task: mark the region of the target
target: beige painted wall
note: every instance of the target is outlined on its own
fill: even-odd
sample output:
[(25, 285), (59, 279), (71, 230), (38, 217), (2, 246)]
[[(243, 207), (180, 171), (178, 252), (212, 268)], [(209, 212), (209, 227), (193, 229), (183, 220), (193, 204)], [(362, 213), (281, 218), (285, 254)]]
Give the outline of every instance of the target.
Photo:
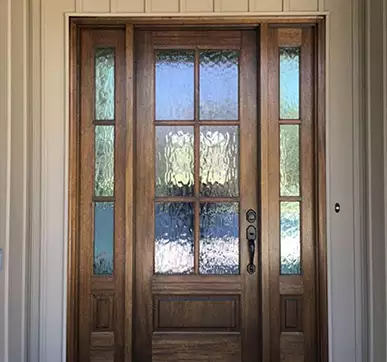
[[(384, 168), (383, 152), (384, 138), (380, 139), (380, 120), (375, 122), (379, 127), (375, 132), (372, 113), (364, 113), (362, 93), (362, 19), (366, 10), (357, 6), (363, 1), (341, 0), (54, 0), (0, 0), (0, 166), (0, 198), (11, 202), (0, 202), (0, 247), (4, 247), (6, 256), (10, 261), (0, 273), (0, 360), (7, 362), (24, 361), (28, 351), (31, 362), (61, 361), (64, 355), (65, 331), (65, 283), (67, 228), (67, 177), (66, 38), (66, 13), (112, 14), (145, 16), (157, 13), (167, 15), (224, 15), (275, 14), (279, 15), (304, 14), (328, 11), (328, 105), (327, 120), (328, 220), (330, 353), (332, 362), (354, 362), (366, 361), (363, 339), (367, 337), (365, 319), (368, 309), (363, 309), (366, 301), (370, 306), (370, 321), (385, 321), (385, 310), (375, 310), (376, 300), (372, 289), (367, 300), (363, 281), (375, 281), (376, 271), (385, 271), (384, 258), (384, 224), (375, 217), (367, 230), (363, 221), (381, 210), (381, 198), (374, 197), (367, 214), (363, 197), (366, 185), (369, 190)], [(377, 324), (370, 323), (372, 354), (371, 362), (385, 361), (385, 331)], [(374, 227), (378, 232), (369, 245), (377, 247), (367, 251), (370, 256), (379, 256), (367, 279), (365, 233), (370, 237)], [(371, 168), (365, 169), (362, 162), (366, 145), (377, 157)], [(373, 46), (374, 53), (367, 64), (377, 62), (383, 54), (378, 52), (376, 42)], [(370, 135), (373, 131), (378, 143), (378, 150), (373, 145), (373, 139), (365, 138), (366, 124)], [(343, 208), (339, 215), (332, 211), (335, 202), (340, 202)], [(378, 273), (378, 288), (385, 285), (384, 273)], [(368, 24), (375, 17), (380, 9), (374, 9), (372, 13), (368, 12)], [(375, 71), (375, 78), (368, 88), (380, 87)], [(26, 294), (28, 298), (27, 319), (24, 314)], [(364, 183), (363, 171), (368, 171), (368, 184)], [(28, 344), (24, 339), (25, 331), (29, 331)], [(25, 268), (30, 272), (26, 280)], [(384, 106), (379, 99), (377, 107)], [(377, 188), (384, 189), (384, 182)], [(7, 56), (12, 55), (11, 63)], [(8, 361), (5, 354), (8, 349)]]

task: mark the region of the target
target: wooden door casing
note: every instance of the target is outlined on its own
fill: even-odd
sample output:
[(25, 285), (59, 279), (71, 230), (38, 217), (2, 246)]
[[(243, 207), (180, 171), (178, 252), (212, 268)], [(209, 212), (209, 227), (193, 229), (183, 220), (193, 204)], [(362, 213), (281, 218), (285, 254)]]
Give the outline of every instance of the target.
[[(252, 275), (247, 274), (248, 253), (245, 235), (248, 225), (245, 216), (248, 209), (258, 209), (258, 175), (257, 171), (258, 143), (256, 65), (256, 33), (252, 31), (232, 31), (228, 32), (212, 31), (205, 32), (181, 31), (160, 32), (141, 30), (136, 35), (137, 110), (136, 199), (136, 284), (134, 353), (135, 359), (143, 362), (190, 360), (248, 361), (260, 357), (259, 299), (259, 272)], [(195, 212), (195, 275), (154, 275), (154, 246), (155, 164), (154, 135), (155, 123), (159, 126), (166, 125), (192, 125), (195, 129), (195, 197), (164, 197), (160, 201), (185, 201), (195, 203), (195, 209), (200, 205), (200, 201), (223, 202), (240, 201), (239, 219), (240, 223), (239, 241), (240, 245), (240, 275), (219, 276), (215, 275), (202, 275), (198, 274), (199, 212)], [(155, 121), (154, 90), (154, 53), (155, 49), (236, 49), (240, 51), (240, 114), (239, 121)], [(213, 198), (199, 197), (199, 143), (199, 128), (203, 125), (239, 125), (240, 129), (240, 198)], [(196, 87), (195, 108), (195, 119), (198, 120), (198, 87)], [(196, 64), (196, 80), (198, 73), (198, 62)], [(259, 261), (255, 253), (255, 265)]]

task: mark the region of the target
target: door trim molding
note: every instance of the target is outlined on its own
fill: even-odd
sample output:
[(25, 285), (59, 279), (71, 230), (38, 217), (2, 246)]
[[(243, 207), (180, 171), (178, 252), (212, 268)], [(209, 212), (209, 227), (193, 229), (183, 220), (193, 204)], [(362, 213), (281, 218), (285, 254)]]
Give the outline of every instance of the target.
[[(48, 139), (47, 113), (53, 113), (47, 109), (48, 91), (46, 83), (48, 74), (47, 65), (48, 45), (52, 44), (53, 40), (48, 40), (48, 33), (52, 31), (52, 23), (63, 17), (65, 23), (60, 23), (55, 29), (61, 29), (57, 36), (52, 36), (53, 39), (65, 39), (65, 57), (59, 66), (66, 70), (66, 80), (55, 85), (53, 91), (64, 83), (62, 89), (66, 94), (62, 100), (62, 93), (58, 94), (65, 108), (65, 115), (59, 117), (60, 121), (68, 119), (69, 100), (67, 96), (69, 87), (67, 83), (69, 46), (68, 25), (71, 17), (97, 16), (94, 14), (66, 13), (67, 9), (61, 3), (54, 12), (54, 19), (46, 25), (51, 8), (43, 1), (33, 1), (30, 6), (32, 12), (31, 31), (32, 54), (31, 77), (32, 83), (30, 91), (32, 112), (31, 121), (35, 130), (29, 146), (32, 151), (31, 184), (32, 197), (30, 212), (35, 215), (31, 220), (31, 237), (33, 260), (41, 262), (30, 264), (31, 278), (31, 289), (29, 299), (29, 344), (29, 355), (31, 361), (48, 362), (53, 355), (65, 362), (66, 324), (66, 279), (57, 286), (53, 285), (58, 281), (56, 274), (49, 279), (43, 275), (48, 272), (54, 272), (65, 275), (66, 271), (61, 269), (67, 262), (66, 255), (64, 261), (58, 258), (51, 262), (44, 258), (48, 244), (48, 237), (59, 236), (59, 240), (53, 242), (54, 247), (64, 242), (64, 249), (50, 254), (56, 257), (62, 253), (67, 254), (67, 215), (63, 216), (64, 228), (60, 225), (61, 214), (68, 211), (66, 203), (68, 189), (62, 187), (67, 181), (68, 171), (66, 159), (59, 169), (66, 179), (54, 190), (62, 190), (63, 194), (58, 196), (60, 207), (59, 214), (53, 218), (56, 225), (44, 223), (44, 215), (59, 208), (52, 203), (52, 185), (50, 189), (43, 187), (53, 184), (58, 178), (51, 179), (53, 171), (47, 168), (53, 164), (48, 159), (48, 152), (40, 153), (41, 148), (47, 151)], [(365, 256), (361, 254), (362, 246), (366, 241), (363, 231), (360, 235), (356, 232), (354, 243), (357, 254), (355, 261), (355, 275), (346, 275), (343, 279), (350, 282), (357, 291), (355, 296), (364, 295), (357, 307), (352, 321), (356, 320), (355, 327), (356, 338), (348, 337), (357, 344), (348, 346), (356, 356), (356, 360), (365, 361), (362, 355), (366, 349), (368, 332), (366, 330), (367, 311), (365, 282), (366, 276)], [(349, 108), (354, 109), (354, 123), (359, 125), (352, 138), (354, 154), (363, 156), (355, 160), (354, 179), (359, 183), (356, 188), (361, 194), (354, 193), (355, 205), (363, 205), (365, 196), (363, 187), (365, 171), (364, 166), (365, 162), (364, 153), (360, 148), (363, 143), (362, 112), (355, 111), (363, 101), (363, 90), (353, 92), (353, 102)], [(361, 84), (363, 69), (363, 60), (359, 52), (363, 42), (359, 20), (353, 20), (353, 29), (351, 36), (354, 54), (360, 64), (352, 70), (354, 84)], [(332, 23), (336, 28), (341, 20), (337, 12), (332, 20), (327, 11), (317, 13), (307, 13), (308, 16), (326, 16), (327, 22), (327, 80), (330, 72), (329, 51), (338, 47), (332, 47), (330, 39)], [(366, 228), (366, 212), (354, 216), (354, 226), (356, 230)], [(340, 354), (345, 348), (332, 349), (332, 343), (330, 343), (330, 360), (334, 361), (337, 357), (343, 361), (351, 356)], [(305, 13), (260, 13), (261, 18), (267, 16), (305, 16)], [(54, 322), (62, 320), (61, 327), (53, 334), (49, 319), (60, 311), (59, 316), (54, 318)], [(149, 18), (158, 14), (119, 14), (120, 17), (127, 16), (138, 18)], [(67, 127), (66, 122), (63, 149), (66, 156), (68, 151)], [(329, 319), (332, 326), (332, 315), (336, 309), (331, 300), (329, 306)], [(327, 200), (329, 207), (333, 197), (328, 181)], [(358, 13), (362, 8), (359, 0), (352, 6)], [(327, 100), (327, 115), (330, 109), (328, 85), (326, 90)], [(49, 307), (49, 303), (60, 301), (63, 297), (65, 303)], [(230, 14), (230, 20), (234, 16), (251, 17), (251, 13), (247, 14)], [(329, 221), (327, 232), (331, 240), (332, 226)], [(159, 14), (160, 17), (169, 18), (177, 14)], [(327, 168), (327, 180), (331, 180), (329, 162)], [(214, 19), (221, 16), (217, 14), (205, 14)], [(329, 285), (333, 275), (328, 276), (328, 291), (332, 291)], [(112, 17), (112, 14), (98, 14), (98, 17)], [(61, 144), (53, 148), (56, 153), (62, 148)], [(189, 14), (190, 17), (203, 16), (203, 14)], [(60, 262), (55, 269), (51, 268), (56, 261)], [(328, 219), (333, 215), (327, 210)], [(332, 272), (332, 265), (328, 265), (329, 272)], [(180, 13), (178, 17), (185, 18)], [(328, 125), (331, 120), (327, 117)], [(61, 150), (59, 157), (63, 156)]]

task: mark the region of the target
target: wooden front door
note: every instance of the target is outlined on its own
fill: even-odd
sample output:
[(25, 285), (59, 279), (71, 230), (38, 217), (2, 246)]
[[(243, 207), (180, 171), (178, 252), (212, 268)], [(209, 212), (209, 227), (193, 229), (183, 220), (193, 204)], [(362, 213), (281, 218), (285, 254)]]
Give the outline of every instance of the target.
[(180, 361), (254, 361), (260, 356), (260, 307), (258, 262), (259, 226), (257, 214), (259, 181), (258, 173), (257, 70), (257, 50), (256, 31), (169, 31), (165, 32), (139, 31), (136, 39), (137, 111), (136, 184), (136, 203), (135, 332), (135, 357), (137, 361), (151, 362)]
[(317, 294), (324, 289), (324, 275), (317, 274), (325, 260), (323, 241), (323, 189), (318, 187), (322, 168), (317, 167), (324, 156), (319, 142), (323, 129), (317, 127), (317, 54), (315, 25), (286, 27), (263, 24), (257, 29), (223, 28), (192, 29), (121, 26), (117, 25), (105, 28), (81, 27), (74, 29), (72, 68), (73, 103), (70, 133), (70, 213), (68, 361), (155, 362), (205, 361), (240, 362), (325, 362), (324, 306)]

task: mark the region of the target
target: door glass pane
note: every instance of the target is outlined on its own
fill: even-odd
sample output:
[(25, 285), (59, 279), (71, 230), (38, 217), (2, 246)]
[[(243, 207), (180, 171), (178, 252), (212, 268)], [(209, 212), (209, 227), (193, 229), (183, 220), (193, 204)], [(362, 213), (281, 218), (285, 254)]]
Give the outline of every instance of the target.
[(214, 197), (233, 197), (239, 195), (239, 132), (238, 126), (202, 126), (200, 129), (200, 190), (201, 196)]
[(113, 196), (114, 192), (114, 126), (96, 126), (95, 131), (95, 196)]
[(97, 48), (95, 51), (95, 120), (114, 120), (115, 116), (115, 103), (114, 99), (115, 91), (115, 50), (112, 48)]
[(281, 218), (280, 222), (281, 234), (281, 274), (293, 275), (301, 273), (301, 247), (300, 224), (300, 202), (281, 202)]
[(165, 50), (156, 52), (156, 120), (194, 120), (194, 62), (195, 60), (194, 51)]
[(299, 125), (280, 125), (280, 178), (281, 196), (299, 196), (300, 192), (300, 154), (299, 131)]
[(155, 261), (154, 265), (156, 274), (192, 274), (194, 271), (194, 218), (193, 204), (189, 203), (181, 203), (174, 202), (170, 203), (156, 203), (155, 208)]
[(299, 119), (300, 97), (300, 47), (281, 47), (280, 50), (280, 119)]
[(202, 203), (200, 213), (200, 243), (199, 266), (199, 270), (201, 274), (239, 274), (239, 203)]
[(112, 275), (113, 271), (114, 239), (114, 205), (110, 202), (96, 202), (94, 208), (94, 255), (93, 270), (95, 275)]
[(238, 113), (239, 93), (239, 51), (218, 50), (220, 51), (205, 51), (200, 53), (200, 120), (237, 120), (239, 117)]
[(193, 195), (194, 181), (194, 152), (193, 148), (194, 140), (194, 131), (192, 126), (158, 126), (156, 129), (156, 196), (186, 196)]

